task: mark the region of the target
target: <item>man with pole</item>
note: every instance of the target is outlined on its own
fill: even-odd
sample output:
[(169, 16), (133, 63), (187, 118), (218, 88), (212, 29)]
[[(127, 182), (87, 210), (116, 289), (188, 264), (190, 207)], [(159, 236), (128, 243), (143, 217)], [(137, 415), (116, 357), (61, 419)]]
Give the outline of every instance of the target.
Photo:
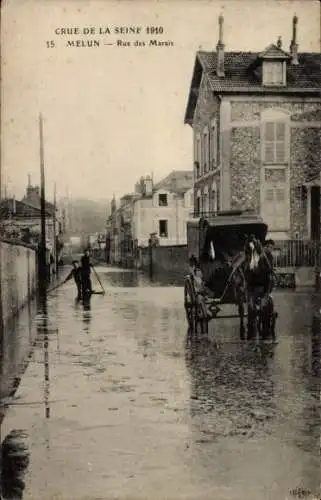
[(82, 287), (82, 291), (83, 297), (87, 295), (91, 295), (99, 292), (94, 292), (92, 289), (92, 285), (90, 276), (91, 274), (91, 268), (94, 271), (96, 278), (100, 285), (104, 294), (105, 291), (100, 279), (93, 265), (90, 261), (89, 251), (90, 250), (86, 249), (81, 259), (81, 265)]
[(88, 249), (84, 250), (84, 254), (81, 258), (81, 270), (82, 286), (82, 290), (83, 296), (87, 296), (92, 294), (92, 289), (91, 276), (90, 278), (92, 265), (90, 261), (90, 258)]

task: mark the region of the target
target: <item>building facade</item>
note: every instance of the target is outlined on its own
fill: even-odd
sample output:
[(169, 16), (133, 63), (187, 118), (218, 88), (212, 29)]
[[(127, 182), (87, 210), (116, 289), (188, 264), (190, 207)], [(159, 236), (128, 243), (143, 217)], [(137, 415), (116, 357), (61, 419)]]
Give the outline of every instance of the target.
[(117, 209), (115, 197), (111, 203), (111, 214), (107, 220), (106, 243), (106, 259), (108, 263), (119, 265), (126, 267), (132, 267), (133, 263), (134, 247), (133, 233), (132, 229), (133, 213), (133, 201), (138, 195), (134, 193), (125, 195), (120, 200), (120, 205)]
[(115, 197), (111, 204), (111, 214), (107, 219), (106, 242), (106, 259), (108, 263), (130, 267), (137, 261), (140, 247), (148, 247), (150, 239), (158, 245), (168, 246), (183, 245), (187, 243), (186, 222), (193, 212), (193, 171), (174, 171), (154, 186), (151, 176), (142, 177), (136, 184), (135, 192), (123, 196), (117, 208)]
[(299, 53), (297, 39), (297, 17), (293, 18), (293, 33), (289, 51), (283, 50), (281, 38), (259, 53), (247, 52), (225, 52), (223, 40), (223, 17), (219, 16), (219, 39), (215, 52), (197, 52), (184, 122), (193, 127), (194, 145), (194, 211), (196, 216), (231, 209), (252, 210), (261, 215), (269, 226), (270, 235), (275, 239), (320, 239), (320, 148), (321, 134), (320, 53)]
[(193, 171), (174, 171), (154, 186), (150, 178), (147, 178), (142, 181), (143, 190), (139, 197), (133, 200), (133, 237), (135, 244), (139, 247), (148, 246), (149, 240), (152, 236), (157, 239), (158, 245), (170, 246), (186, 244), (187, 240), (186, 229), (186, 222), (191, 215), (193, 208)]

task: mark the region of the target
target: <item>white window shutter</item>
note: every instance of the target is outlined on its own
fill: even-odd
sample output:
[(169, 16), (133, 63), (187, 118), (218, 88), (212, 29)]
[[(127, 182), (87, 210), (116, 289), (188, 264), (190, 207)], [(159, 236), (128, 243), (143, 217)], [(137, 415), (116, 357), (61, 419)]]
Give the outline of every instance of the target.
[(265, 124), (264, 135), (264, 161), (267, 163), (284, 163), (286, 160), (286, 127), (285, 123), (280, 123), (268, 122)]
[(267, 122), (265, 125), (265, 140), (268, 141), (272, 141), (272, 143), (275, 139), (275, 126), (274, 122)]
[(269, 226), (270, 230), (278, 230), (287, 228), (288, 216), (288, 205), (286, 197), (286, 185), (273, 185), (266, 183), (263, 189), (263, 216)]

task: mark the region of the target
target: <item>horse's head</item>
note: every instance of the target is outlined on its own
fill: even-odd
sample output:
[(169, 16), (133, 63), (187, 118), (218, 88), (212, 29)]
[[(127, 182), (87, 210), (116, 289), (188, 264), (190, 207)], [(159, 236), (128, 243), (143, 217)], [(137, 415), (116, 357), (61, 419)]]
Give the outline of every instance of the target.
[(250, 269), (254, 270), (258, 268), (261, 255), (261, 249), (259, 243), (255, 237), (253, 236), (252, 236), (246, 241), (245, 246), (245, 254), (246, 260)]

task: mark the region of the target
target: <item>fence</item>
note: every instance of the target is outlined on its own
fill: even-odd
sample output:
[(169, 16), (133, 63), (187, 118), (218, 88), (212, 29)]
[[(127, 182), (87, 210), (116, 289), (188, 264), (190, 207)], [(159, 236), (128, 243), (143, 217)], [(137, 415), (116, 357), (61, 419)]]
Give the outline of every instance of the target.
[(273, 252), (275, 268), (287, 268), (310, 267), (320, 267), (321, 261), (321, 244), (319, 241), (299, 240), (284, 240), (280, 241), (275, 241), (274, 251)]

